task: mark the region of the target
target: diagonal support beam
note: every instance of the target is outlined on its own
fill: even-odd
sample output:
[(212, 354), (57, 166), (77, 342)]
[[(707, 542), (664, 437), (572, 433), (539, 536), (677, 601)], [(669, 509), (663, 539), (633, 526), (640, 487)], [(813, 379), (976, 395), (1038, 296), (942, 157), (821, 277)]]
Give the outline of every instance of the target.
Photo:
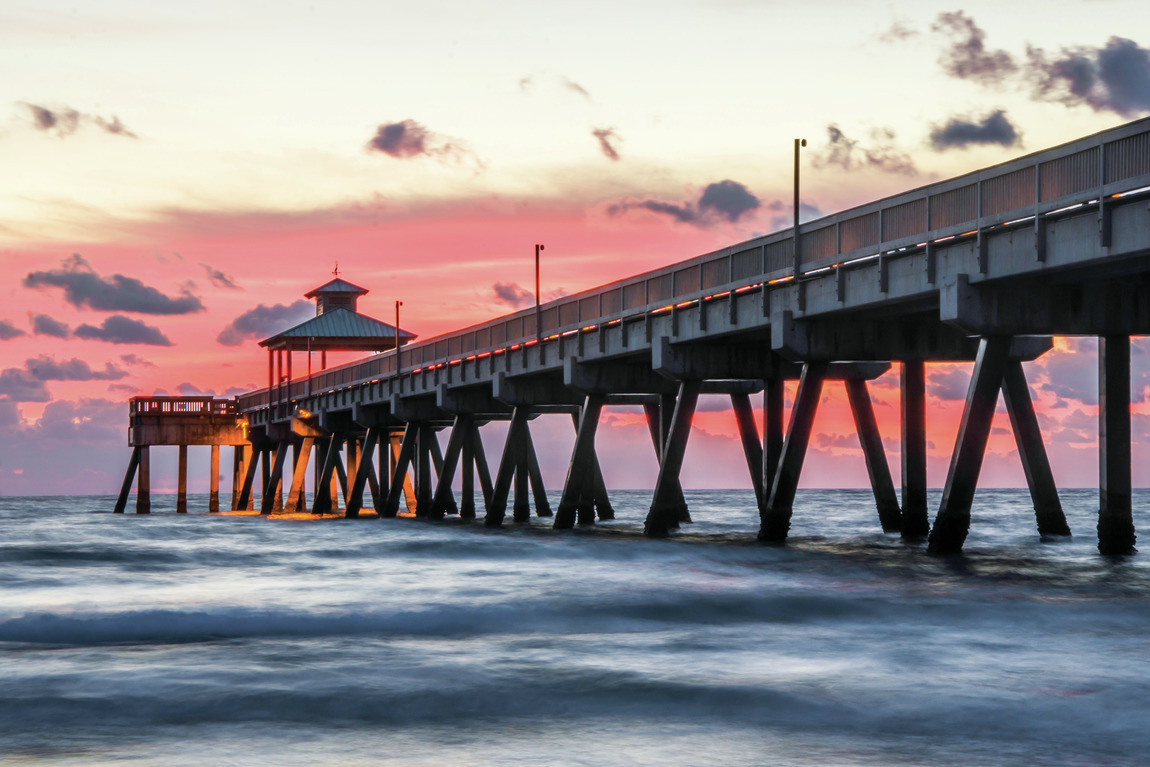
[(757, 507), (761, 508), (764, 494), (763, 485), (763, 450), (754, 421), (753, 409), (748, 394), (730, 394), (733, 409), (756, 499)]
[(762, 542), (781, 543), (785, 541), (789, 531), (795, 495), (828, 365), (823, 362), (804, 363), (784, 444), (766, 505), (761, 512), (761, 524), (757, 539)]
[(334, 491), (332, 478), (336, 475), (336, 467), (339, 463), (339, 454), (343, 439), (338, 433), (333, 433), (324, 452), (324, 458), (321, 470), (316, 486), (315, 496), (313, 502), (313, 513), (318, 514), (331, 513), (335, 505)]
[(362, 507), (364, 492), (371, 474), (373, 457), (379, 438), (379, 427), (372, 427), (367, 430), (363, 440), (362, 452), (359, 457), (352, 486), (347, 498), (345, 516), (349, 518), (357, 518)]
[(263, 451), (245, 447), (246, 463), (246, 469), (238, 500), (234, 503), (236, 510), (247, 510), (252, 508), (252, 492), (256, 474), (259, 469), (259, 464)]
[(937, 554), (951, 554), (960, 552), (969, 530), (971, 508), (1009, 353), (1011, 338), (1007, 336), (988, 336), (981, 339), (939, 511), (929, 535), (928, 551)]
[(644, 524), (644, 534), (650, 537), (665, 537), (671, 529), (678, 526), (678, 496), (681, 491), (679, 478), (688, 439), (702, 383), (695, 381), (683, 381), (679, 387), (679, 392), (671, 421), (670, 430), (660, 460), (660, 467), (651, 507)]
[(140, 462), (141, 447), (136, 445), (133, 449), (117, 500), (113, 513), (120, 514), (124, 513), (133, 482)]
[(489, 509), (493, 495), (493, 483), (480, 431), (478, 424), (473, 424), (474, 441), (472, 446), (474, 454), (475, 469), (478, 476), (485, 509), (485, 513)]
[(1067, 536), (1071, 534), (1063, 511), (1035, 413), (1024, 371), (1020, 361), (1009, 361), (1006, 365), (1002, 386), (1002, 392), (1031, 494), (1039, 533), (1044, 536)]
[(263, 490), (261, 501), (261, 514), (266, 515), (283, 508), (281, 489), (282, 472), (290, 444), (286, 441), (280, 441), (276, 447), (274, 461), (266, 484)]
[(579, 507), (584, 504), (584, 495), (590, 500), (593, 489), (593, 460), (595, 452), (595, 436), (605, 400), (603, 394), (587, 394), (582, 408), (574, 447), (558, 508), (555, 514), (553, 528), (558, 529), (570, 529), (576, 524)]
[(385, 506), (380, 514), (381, 518), (386, 517), (393, 517), (397, 516), (400, 497), (405, 491), (405, 486), (407, 482), (407, 475), (415, 450), (418, 432), (418, 425), (409, 422), (405, 428), (395, 460), (395, 464), (390, 483), (390, 488)]
[(878, 428), (870, 395), (865, 381), (856, 379), (844, 381), (857, 433), (863, 453), (875, 500), (881, 527), (885, 533), (900, 532), (902, 527), (901, 512), (892, 477)]
[(315, 437), (305, 437), (296, 452), (292, 475), (292, 481), (289, 492), (286, 508), (293, 512), (302, 508), (304, 501), (304, 490), (309, 458), (314, 448), (315, 442)]
[(538, 458), (529, 428), (527, 428), (524, 435), (525, 449), (527, 456), (527, 466), (535, 508), (536, 516), (541, 517), (552, 517), (553, 515), (546, 493), (541, 474)]
[(455, 507), (451, 486), (458, 466), (465, 439), (471, 428), (471, 420), (467, 415), (460, 414), (455, 416), (444, 457), (437, 476), (437, 481), (429, 517), (440, 520), (450, 511), (454, 511)]
[(506, 508), (511, 489), (511, 485), (518, 457), (517, 447), (520, 433), (525, 429), (528, 417), (528, 408), (524, 406), (516, 406), (513, 411), (490, 500), (488, 504), (484, 524), (489, 527), (500, 527), (506, 515)]

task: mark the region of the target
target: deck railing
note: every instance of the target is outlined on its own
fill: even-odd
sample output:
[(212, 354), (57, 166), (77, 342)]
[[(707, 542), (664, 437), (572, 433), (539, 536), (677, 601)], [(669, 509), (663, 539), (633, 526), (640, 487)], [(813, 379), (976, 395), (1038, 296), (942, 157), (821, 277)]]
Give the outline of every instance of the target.
[(152, 396), (150, 397), (134, 397), (129, 400), (129, 416), (143, 415), (158, 416), (185, 416), (192, 415), (215, 416), (237, 415), (237, 400), (227, 399), (217, 399), (211, 396), (180, 397)]
[[(809, 273), (941, 239), (968, 234), (1021, 219), (1037, 217), (1077, 205), (1096, 203), (1117, 194), (1150, 186), (1150, 117), (966, 175), (876, 201), (799, 225), (801, 264), (794, 263), (794, 229), (787, 229), (548, 303), (542, 306), (540, 335), (546, 342), (560, 335), (615, 323), (663, 309), (777, 281), (799, 278)], [(535, 309), (531, 308), (356, 362), (325, 371), (273, 391), (289, 400), (349, 385), (495, 353), (536, 342)], [(271, 404), (267, 388), (237, 397), (240, 412), (262, 408)]]

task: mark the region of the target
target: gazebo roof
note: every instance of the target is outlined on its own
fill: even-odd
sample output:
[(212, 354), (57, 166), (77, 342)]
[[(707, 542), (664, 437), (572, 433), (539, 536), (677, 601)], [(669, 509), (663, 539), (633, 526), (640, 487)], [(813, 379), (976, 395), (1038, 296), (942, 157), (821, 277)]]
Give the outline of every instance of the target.
[(320, 294), (329, 293), (353, 293), (359, 295), (363, 295), (369, 292), (368, 290), (338, 278), (336, 278), (321, 286), (316, 288), (305, 294), (305, 298), (312, 298)]
[[(313, 350), (344, 351), (384, 351), (395, 347), (396, 328), (379, 320), (341, 308), (332, 308), (324, 313), (260, 342), (261, 347), (298, 349), (307, 346)], [(406, 344), (418, 336), (400, 328), (399, 333), (400, 345)], [(333, 283), (351, 284), (335, 279)]]

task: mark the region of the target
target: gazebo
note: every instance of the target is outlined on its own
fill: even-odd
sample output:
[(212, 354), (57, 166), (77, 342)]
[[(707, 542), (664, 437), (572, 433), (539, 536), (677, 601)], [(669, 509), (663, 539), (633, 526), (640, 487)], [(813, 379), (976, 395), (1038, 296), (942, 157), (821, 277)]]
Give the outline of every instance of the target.
[(306, 293), (304, 298), (315, 298), (317, 316), (261, 341), (259, 345), (269, 350), (268, 381), (269, 394), (280, 385), (286, 385), (289, 396), (292, 377), (292, 352), (307, 352), (307, 376), (312, 375), (312, 352), (320, 352), (320, 370), (326, 369), (326, 355), (327, 351), (380, 352), (397, 348), (415, 339), (417, 335), (357, 312), (357, 300), (369, 290), (337, 278)]

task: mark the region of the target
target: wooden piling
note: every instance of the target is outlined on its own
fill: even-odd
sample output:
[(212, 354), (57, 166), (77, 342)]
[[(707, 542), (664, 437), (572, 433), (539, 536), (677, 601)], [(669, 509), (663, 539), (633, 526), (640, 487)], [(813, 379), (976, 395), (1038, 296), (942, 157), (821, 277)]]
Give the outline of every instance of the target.
[(187, 457), (188, 446), (181, 443), (178, 447), (177, 493), (176, 506), (176, 513), (187, 513)]
[(554, 529), (571, 529), (576, 523), (585, 488), (593, 482), (593, 462), (595, 436), (605, 398), (599, 394), (588, 394), (581, 410), (575, 443), (559, 505), (556, 511), (553, 525)]
[(113, 513), (122, 514), (126, 508), (127, 502), (136, 473), (139, 465), (142, 447), (138, 446), (133, 448)]
[(220, 445), (212, 444), (210, 448), (209, 487), (209, 513), (218, 513), (220, 509), (219, 504), (220, 457)]
[(784, 440), (784, 412), (785, 384), (781, 378), (769, 378), (764, 380), (762, 496), (761, 510), (768, 499), (782, 452)]
[(1111, 335), (1098, 337), (1100, 505), (1097, 529), (1099, 552), (1106, 555), (1127, 555), (1135, 552), (1136, 535), (1132, 515), (1130, 384), (1130, 344), (1128, 336)]
[[(546, 495), (537, 454), (530, 432), (529, 428), (524, 431), (524, 447), (527, 459), (527, 466), (536, 514), (537, 517), (552, 517), (553, 513)], [(600, 519), (604, 518), (600, 514)]]
[(293, 462), (292, 480), (287, 501), (287, 510), (294, 512), (300, 510), (304, 505), (304, 493), (308, 462), (316, 441), (314, 437), (304, 437), (302, 443), (296, 447)]
[(926, 435), (925, 424), (925, 364), (918, 360), (900, 362), (901, 423), (902, 537), (907, 539), (924, 538), (929, 532), (927, 501)]
[(285, 441), (280, 441), (275, 449), (273, 465), (270, 471), (265, 473), (265, 482), (261, 502), (261, 514), (267, 515), (283, 509), (283, 500), (281, 490), (281, 481), (283, 468), (289, 448), (289, 443)]
[(442, 468), (438, 474), (429, 516), (436, 519), (441, 519), (454, 508), (452, 484), (469, 431), (472, 423), (467, 415), (456, 415), (450, 432), (446, 450), (443, 456)]
[(145, 444), (140, 449), (137, 472), (137, 489), (136, 514), (150, 514), (150, 448)]
[(757, 507), (761, 508), (763, 501), (763, 471), (764, 465), (763, 448), (754, 421), (753, 411), (748, 394), (731, 393), (731, 400), (736, 422), (756, 499)]
[(527, 523), (530, 519), (529, 475), (527, 445), (529, 430), (529, 424), (525, 422), (518, 434), (514, 445), (515, 457), (513, 520), (518, 523)]
[(476, 515), (474, 482), (476, 469), (474, 445), (478, 435), (474, 422), (469, 419), (466, 430), (462, 440), (460, 465), (461, 479), (461, 497), (459, 506), (460, 518), (465, 519), (474, 519)]
[(981, 339), (939, 511), (929, 535), (929, 548), (930, 553), (949, 554), (960, 552), (969, 530), (971, 508), (1008, 356), (1011, 340), (1009, 336), (988, 336)]
[(394, 438), (391, 445), (394, 457), (394, 464), (387, 501), (380, 513), (381, 518), (386, 517), (396, 517), (398, 510), (400, 496), (406, 492), (408, 483), (407, 474), (413, 456), (415, 451), (419, 426), (413, 423), (407, 423), (397, 449)]
[(671, 421), (670, 432), (665, 442), (652, 503), (644, 524), (644, 534), (650, 537), (665, 537), (679, 519), (678, 496), (682, 492), (679, 477), (693, 418), (702, 384), (697, 381), (683, 381), (679, 387), (679, 392)]
[[(351, 488), (348, 496), (344, 515), (349, 518), (357, 518), (363, 505), (363, 496), (368, 483), (374, 452), (379, 435), (379, 428), (369, 428), (364, 436), (362, 452), (358, 459)], [(350, 452), (348, 472), (352, 473), (351, 463), (352, 459)]]
[(528, 412), (526, 407), (516, 406), (513, 410), (504, 446), (484, 521), (486, 527), (500, 527), (506, 515), (506, 509), (518, 455), (517, 447), (520, 431), (526, 427)]

